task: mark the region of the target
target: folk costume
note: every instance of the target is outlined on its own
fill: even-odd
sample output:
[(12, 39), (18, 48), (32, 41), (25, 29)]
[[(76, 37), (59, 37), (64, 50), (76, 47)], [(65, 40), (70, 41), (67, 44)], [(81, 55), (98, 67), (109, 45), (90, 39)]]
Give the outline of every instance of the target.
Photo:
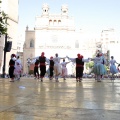
[(62, 70), (60, 62), (60, 59), (65, 59), (57, 56), (59, 55), (57, 54), (56, 53), (54, 59), (53, 57), (54, 65), (54, 70), (55, 78), (56, 82), (60, 82), (58, 80), (59, 75), (63, 74), (62, 73)]
[(64, 58), (62, 64), (61, 62), (62, 68), (62, 76), (65, 81), (66, 79), (67, 73), (68, 73), (66, 65), (71, 62), (65, 62), (65, 60)]
[(53, 78), (54, 65), (53, 57), (51, 55), (50, 59), (50, 63), (49, 68), (50, 74), (51, 75), (49, 76), (51, 81)]
[(20, 80), (20, 77), (22, 70), (21, 64), (17, 61), (15, 61), (15, 66), (14, 73), (16, 80)]
[(116, 79), (114, 78), (114, 74), (118, 73), (118, 69), (117, 69), (115, 64), (119, 64), (116, 62), (116, 59), (115, 61), (113, 56), (111, 56), (111, 59), (109, 63), (110, 63), (110, 71), (112, 74), (111, 80), (112, 80)]
[[(21, 71), (19, 75), (18, 76), (20, 76), (20, 77), (19, 78), (15, 78), (20, 80), (21, 74), (22, 76), (22, 73), (23, 68), (20, 58), (19, 60), (19, 55), (17, 55), (17, 58), (15, 62), (15, 66), (19, 66), (17, 65), (19, 64)], [(17, 76), (16, 76), (16, 77), (17, 77)]]
[(11, 58), (9, 62), (9, 75), (11, 79), (10, 82), (14, 82), (14, 76), (15, 78), (14, 74), (15, 64), (16, 56), (17, 55), (13, 54), (12, 53)]
[(101, 82), (101, 76), (106, 74), (105, 68), (103, 64), (103, 59), (100, 55), (99, 52), (96, 57), (92, 59), (91, 60), (95, 62), (94, 66), (94, 70), (93, 70), (96, 77), (95, 79), (99, 82)]
[(43, 53), (42, 51), (41, 56), (35, 58), (39, 60), (40, 66), (40, 76), (41, 82), (42, 82), (46, 72), (46, 62), (50, 63), (49, 62), (49, 61), (44, 55), (44, 51)]
[(107, 63), (105, 58), (102, 52), (100, 55), (101, 56), (102, 62), (104, 73), (105, 74), (101, 75), (101, 79), (104, 79), (104, 75), (108, 73), (107, 72), (105, 68), (105, 64)]
[(84, 68), (84, 62), (89, 62), (89, 59), (83, 59), (83, 56), (79, 54), (77, 54), (77, 58), (69, 58), (68, 56), (68, 59), (75, 63), (76, 63), (76, 81), (79, 82), (77, 81), (81, 82), (83, 74)]
[(34, 75), (35, 79), (39, 79), (39, 69), (38, 71), (39, 64), (39, 60), (38, 59), (34, 59), (36, 60), (32, 61), (32, 64), (34, 64)]

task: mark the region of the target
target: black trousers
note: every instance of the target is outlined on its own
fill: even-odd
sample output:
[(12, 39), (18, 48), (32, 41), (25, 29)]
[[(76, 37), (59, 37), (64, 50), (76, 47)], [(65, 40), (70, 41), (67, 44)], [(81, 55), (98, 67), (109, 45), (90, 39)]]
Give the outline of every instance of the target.
[(84, 67), (76, 67), (76, 80), (78, 78), (82, 78), (83, 74)]
[(9, 74), (10, 78), (14, 78), (14, 68), (15, 70), (14, 66), (10, 66), (9, 69)]
[(40, 77), (43, 78), (46, 72), (46, 66), (40, 66)]
[(38, 67), (35, 66), (34, 69), (34, 74), (35, 78), (37, 75), (39, 78), (39, 74)]
[(52, 67), (50, 67), (50, 77), (53, 77), (53, 72), (54, 68)]

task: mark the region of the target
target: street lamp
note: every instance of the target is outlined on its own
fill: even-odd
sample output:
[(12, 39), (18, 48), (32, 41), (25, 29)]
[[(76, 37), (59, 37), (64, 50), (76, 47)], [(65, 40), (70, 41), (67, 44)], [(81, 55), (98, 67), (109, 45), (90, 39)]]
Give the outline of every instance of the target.
[(3, 48), (4, 52), (4, 56), (3, 60), (4, 58), (3, 63), (3, 78), (5, 78), (5, 74), (6, 60), (6, 52), (10, 52), (11, 50), (12, 45), (12, 41), (8, 41), (6, 40), (11, 38), (6, 34), (5, 35), (5, 39), (4, 50)]

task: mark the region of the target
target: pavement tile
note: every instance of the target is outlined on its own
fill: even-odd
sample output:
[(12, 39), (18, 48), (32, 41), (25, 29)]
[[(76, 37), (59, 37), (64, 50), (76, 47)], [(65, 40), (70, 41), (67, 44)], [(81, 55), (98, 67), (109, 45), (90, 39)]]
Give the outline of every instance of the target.
[(108, 79), (106, 79), (99, 83), (93, 79), (83, 79), (82, 83), (76, 82), (74, 78), (69, 78), (65, 81), (61, 79), (59, 83), (56, 83), (53, 79), (53, 81), (48, 80), (48, 78), (45, 78), (43, 82), (37, 81), (39, 80), (34, 80), (34, 78), (23, 78), (19, 81), (15, 81), (14, 83), (9, 82), (9, 79), (0, 79), (0, 120), (119, 120), (120, 116), (120, 79), (116, 79), (114, 82)]

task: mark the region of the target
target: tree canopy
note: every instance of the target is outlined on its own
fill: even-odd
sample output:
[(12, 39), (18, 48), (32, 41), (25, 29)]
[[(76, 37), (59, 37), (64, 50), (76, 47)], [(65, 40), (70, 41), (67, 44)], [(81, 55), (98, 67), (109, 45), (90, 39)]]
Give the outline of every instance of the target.
[[(7, 32), (7, 25), (8, 25), (7, 21), (8, 17), (6, 13), (5, 12), (0, 10), (0, 36), (6, 34)], [(3, 2), (0, 0), (0, 4)]]

